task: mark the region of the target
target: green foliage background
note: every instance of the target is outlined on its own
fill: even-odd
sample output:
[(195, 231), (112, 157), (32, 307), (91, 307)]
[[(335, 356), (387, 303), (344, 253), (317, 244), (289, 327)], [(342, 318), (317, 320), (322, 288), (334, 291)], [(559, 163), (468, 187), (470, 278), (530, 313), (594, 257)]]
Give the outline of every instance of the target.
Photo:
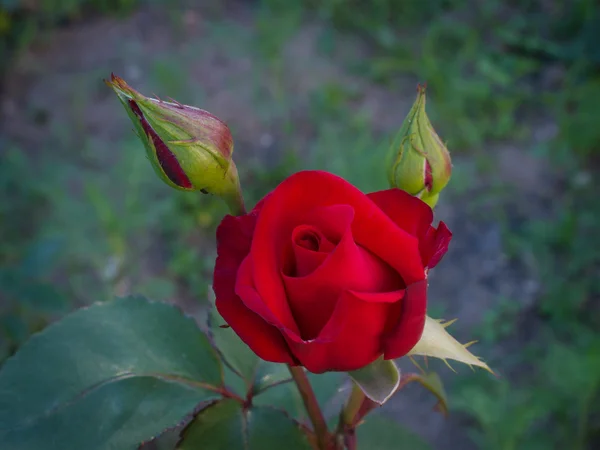
[[(517, 298), (499, 299), (471, 335), (482, 340), (477, 352), (502, 373), (501, 381), (463, 371), (448, 388), (453, 415), (461, 414), (476, 446), (483, 449), (591, 448), (600, 442), (599, 279), (600, 257), (598, 181), (600, 142), (600, 48), (597, 44), (600, 25), (600, 6), (593, 0), (554, 1), (446, 0), (412, 1), (376, 0), (335, 0), (313, 1), (260, 0), (207, 2), (201, 11), (215, 48), (253, 60), (257, 80), (246, 80), (252, 87), (248, 99), (253, 117), (276, 139), (276, 157), (262, 151), (259, 142), (250, 142), (235, 129), (244, 129), (244, 123), (231, 123), (250, 205), (286, 175), (301, 168), (324, 168), (342, 175), (366, 191), (385, 187), (381, 165), (393, 126), (372, 122), (371, 111), (355, 107), (366, 86), (386, 90), (390, 102), (413, 94), (406, 89), (420, 81), (428, 81), (428, 111), (440, 135), (447, 140), (455, 162), (454, 176), (440, 203), (466, 205), (467, 211), (486, 206), (502, 229), (502, 247), (513, 268), (533, 272), (540, 287), (533, 304), (526, 305)], [(4, 130), (0, 137), (0, 350), (3, 358), (13, 353), (31, 334), (75, 307), (131, 291), (162, 299), (179, 299), (192, 310), (202, 313), (214, 257), (212, 232), (224, 208), (216, 200), (167, 190), (153, 175), (133, 134), (102, 143), (75, 119), (93, 107), (98, 83), (113, 67), (82, 70), (67, 102), (71, 114), (54, 123), (43, 146), (35, 149)], [(191, 5), (181, 1), (90, 0), (0, 0), (0, 69), (7, 78), (21, 56), (62, 30), (102, 20), (125, 21), (140, 10), (165, 11), (176, 35)], [(342, 60), (345, 73), (360, 80), (361, 84), (328, 78), (316, 85), (307, 98), (297, 98), (289, 89), (285, 43), (317, 23), (319, 28), (316, 47), (321, 57)], [(509, 143), (544, 164), (551, 201), (512, 213), (514, 200), (522, 195), (500, 177), (493, 149)], [(176, 55), (161, 51), (143, 66), (143, 78), (150, 89), (199, 106), (208, 95), (186, 71), (199, 53), (192, 43)], [(33, 103), (26, 106), (27, 116), (43, 125), (47, 113)], [(551, 139), (537, 140), (535, 131), (548, 122), (557, 130)], [(118, 160), (107, 162), (102, 149), (108, 144), (119, 147)], [(241, 7), (253, 25), (231, 17)], [(122, 114), (116, 101), (110, 114)]]

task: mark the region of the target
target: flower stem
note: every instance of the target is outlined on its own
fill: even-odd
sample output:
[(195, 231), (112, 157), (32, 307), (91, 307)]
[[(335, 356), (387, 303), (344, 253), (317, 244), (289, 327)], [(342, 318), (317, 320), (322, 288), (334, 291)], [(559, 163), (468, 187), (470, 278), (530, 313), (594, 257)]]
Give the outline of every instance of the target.
[(221, 195), (227, 204), (229, 208), (231, 215), (238, 216), (247, 214), (242, 193), (238, 172), (234, 162), (232, 160), (226, 176), (229, 178), (229, 182), (225, 184), (225, 189), (217, 194)]
[(343, 425), (351, 427), (355, 425), (355, 419), (361, 407), (365, 398), (365, 395), (361, 388), (355, 383), (353, 381), (352, 386), (352, 390), (347, 402), (342, 412)]
[(310, 419), (311, 420), (318, 443), (319, 450), (326, 450), (328, 445), (328, 429), (322, 412), (320, 408), (313, 390), (303, 368), (298, 366), (292, 366), (288, 365), (289, 370), (297, 386)]
[(239, 216), (247, 214), (243, 198), (241, 191), (238, 186), (238, 190), (230, 196), (225, 199), (229, 208), (230, 212), (233, 216)]

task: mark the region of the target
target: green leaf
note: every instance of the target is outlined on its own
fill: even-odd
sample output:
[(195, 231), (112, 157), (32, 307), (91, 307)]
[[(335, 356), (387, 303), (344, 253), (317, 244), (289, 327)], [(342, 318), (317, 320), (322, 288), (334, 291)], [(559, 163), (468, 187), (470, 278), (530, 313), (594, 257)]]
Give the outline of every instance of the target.
[(293, 382), (278, 385), (268, 389), (256, 395), (253, 399), (253, 404), (257, 406), (274, 406), (284, 410), (293, 418), (300, 421), (304, 421), (306, 419), (306, 415), (301, 397), (300, 396), (297, 386)]
[(241, 397), (246, 397), (248, 389), (246, 382), (240, 377), (238, 373), (234, 372), (229, 366), (225, 365), (223, 366), (224, 374), (224, 384), (227, 388), (229, 390), (233, 392), (237, 395)]
[(212, 405), (202, 410), (186, 428), (181, 435), (180, 441), (177, 446), (177, 450), (192, 450), (201, 449), (206, 450), (245, 449), (244, 434), (245, 421), (242, 409), (238, 403), (232, 400), (223, 400)]
[(358, 427), (356, 432), (358, 447), (359, 449), (380, 450), (429, 450), (431, 447), (418, 436), (406, 429), (396, 422), (379, 415), (369, 415), (363, 424)]
[(363, 391), (368, 398), (379, 404), (385, 403), (395, 391), (399, 384), (400, 380), (400, 372), (393, 360), (385, 360), (381, 357), (372, 363), (356, 371), (348, 372), (350, 376), (358, 385)]
[(95, 305), (75, 312), (30, 339), (15, 356), (7, 360), (0, 372), (0, 442), (12, 450), (124, 449), (131, 448), (176, 424), (199, 403), (218, 397), (212, 390), (221, 384), (222, 372), (218, 359), (208, 340), (192, 320), (171, 305), (149, 302), (141, 298), (129, 297)]
[(254, 450), (261, 450), (280, 449), (284, 442), (286, 450), (307, 450), (311, 448), (306, 438), (296, 423), (287, 417), (283, 412), (268, 408), (253, 408), (245, 411), (240, 404), (232, 400), (223, 400), (201, 411), (183, 432), (177, 450), (233, 450), (237, 449)]
[(265, 407), (263, 408), (254, 408), (248, 411), (247, 416), (248, 441), (249, 443), (248, 450), (261, 450), (280, 449), (283, 442), (286, 450), (310, 450), (311, 448), (306, 437), (300, 429), (298, 424), (286, 416), (283, 412), (272, 408)]
[(261, 361), (256, 370), (253, 382), (253, 391), (256, 393), (268, 388), (276, 384), (284, 382), (286, 380), (291, 380), (291, 375), (288, 368), (285, 364), (274, 363), (265, 361)]
[(251, 385), (253, 379), (260, 360), (256, 354), (243, 342), (231, 328), (221, 328), (225, 323), (213, 303), (210, 308), (209, 319), (209, 325), (214, 342), (218, 350), (223, 356), (226, 362), (244, 379)]
[(427, 372), (429, 373), (417, 374), (411, 374), (403, 375), (401, 383), (403, 385), (414, 381), (419, 383), (437, 397), (438, 403), (436, 409), (446, 415), (448, 411), (448, 402), (446, 393), (443, 386), (442, 380), (436, 372)]
[(176, 446), (180, 439), (180, 435), (183, 429), (183, 425), (165, 431), (150, 441), (145, 442), (136, 450), (174, 450)]

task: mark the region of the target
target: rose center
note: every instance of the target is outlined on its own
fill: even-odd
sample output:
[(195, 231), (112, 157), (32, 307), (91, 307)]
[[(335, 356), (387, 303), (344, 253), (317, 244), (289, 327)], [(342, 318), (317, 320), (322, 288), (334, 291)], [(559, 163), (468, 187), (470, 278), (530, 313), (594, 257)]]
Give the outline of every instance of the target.
[(319, 251), (320, 245), (321, 240), (319, 235), (312, 230), (308, 230), (306, 229), (301, 231), (298, 235), (295, 236), (295, 243), (299, 246), (308, 250), (315, 251)]

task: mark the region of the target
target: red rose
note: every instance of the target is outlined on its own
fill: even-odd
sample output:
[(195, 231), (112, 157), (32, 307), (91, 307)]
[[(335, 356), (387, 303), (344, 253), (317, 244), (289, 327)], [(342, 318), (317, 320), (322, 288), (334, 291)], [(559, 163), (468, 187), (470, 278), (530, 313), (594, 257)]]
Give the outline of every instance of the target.
[(399, 358), (409, 352), (421, 337), (426, 317), (426, 270), (435, 266), (447, 250), (452, 234), (441, 221), (437, 230), (432, 227), (433, 214), (430, 206), (400, 190), (394, 189), (365, 194), (341, 178), (323, 171), (306, 171), (292, 175), (258, 203), (252, 212), (241, 217), (225, 216), (217, 231), (218, 258), (215, 265), (214, 282), (217, 309), (228, 324), (257, 355), (265, 360), (304, 366), (313, 373), (354, 370), (369, 364), (383, 354), (385, 359)]

